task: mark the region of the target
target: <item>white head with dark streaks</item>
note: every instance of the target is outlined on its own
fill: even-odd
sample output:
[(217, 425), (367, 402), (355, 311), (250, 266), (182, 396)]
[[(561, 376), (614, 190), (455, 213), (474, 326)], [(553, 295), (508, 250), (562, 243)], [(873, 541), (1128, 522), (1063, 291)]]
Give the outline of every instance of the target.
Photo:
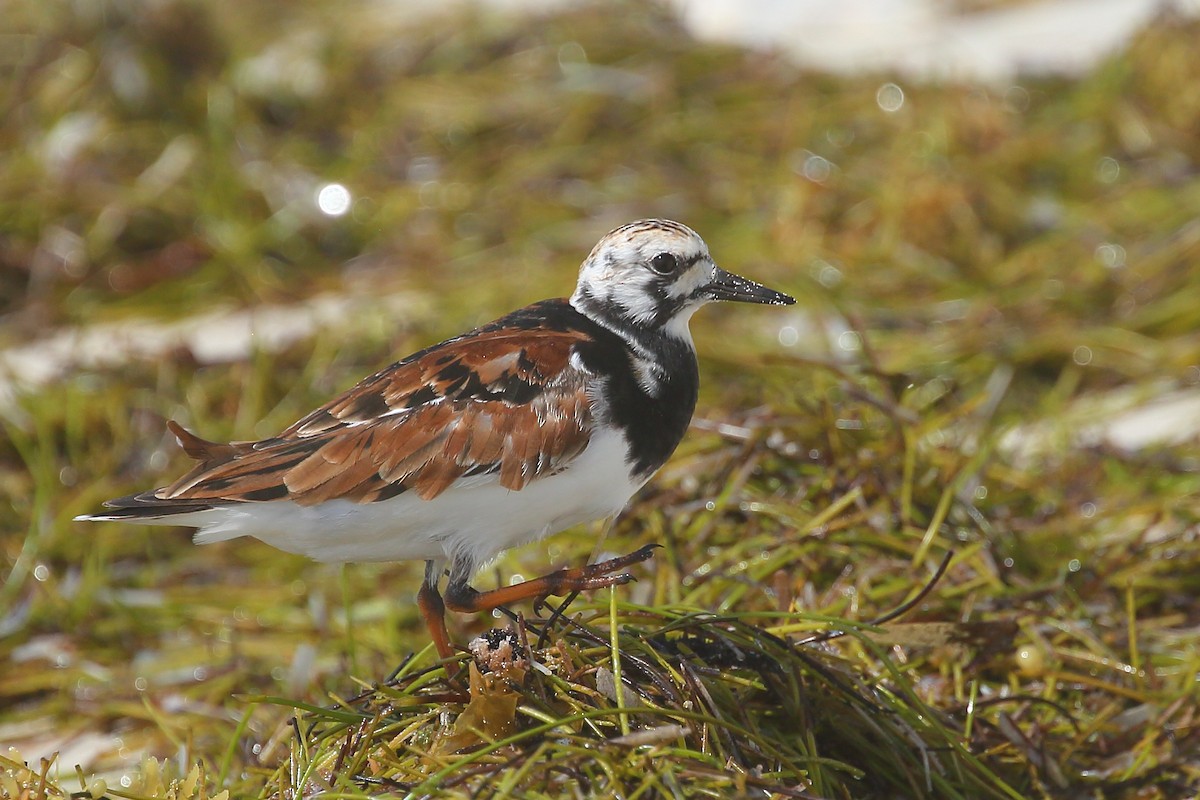
[(717, 268), (702, 237), (686, 226), (673, 221), (653, 219), (634, 222), (611, 231), (599, 241), (582, 265), (576, 289), (569, 301), (577, 310), (606, 326), (635, 331), (658, 331), (690, 342), (687, 324), (693, 312), (704, 304), (717, 300), (732, 300), (769, 304), (790, 304), (795, 301), (788, 296)]

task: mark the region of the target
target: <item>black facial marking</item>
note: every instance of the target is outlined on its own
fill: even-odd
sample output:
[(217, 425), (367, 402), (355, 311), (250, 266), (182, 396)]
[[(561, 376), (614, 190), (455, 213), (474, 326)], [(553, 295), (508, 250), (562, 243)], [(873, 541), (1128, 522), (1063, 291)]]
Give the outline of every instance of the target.
[(664, 295), (656, 305), (655, 311), (650, 323), (650, 326), (654, 328), (660, 328), (672, 319), (680, 311), (687, 301), (687, 297), (681, 297), (670, 299)]
[(668, 288), (672, 281), (664, 277), (650, 282), (645, 287), (652, 297), (656, 300), (656, 304), (661, 305), (668, 297)]

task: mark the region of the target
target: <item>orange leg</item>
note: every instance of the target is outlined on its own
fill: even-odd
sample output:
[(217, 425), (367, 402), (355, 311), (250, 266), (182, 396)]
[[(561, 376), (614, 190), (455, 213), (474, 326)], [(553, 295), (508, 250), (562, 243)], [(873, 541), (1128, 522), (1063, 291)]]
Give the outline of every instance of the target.
[[(440, 659), (452, 659), (457, 652), (446, 627), (445, 608), (467, 613), (491, 610), (501, 606), (529, 599), (625, 584), (635, 579), (631, 574), (617, 571), (649, 559), (658, 545), (649, 545), (627, 555), (583, 567), (558, 570), (545, 576), (487, 592), (478, 592), (466, 582), (473, 569), (464, 569), (460, 574), (452, 570), (444, 602), (438, 589), (439, 565), (432, 561), (426, 562), (425, 579), (417, 595), (419, 610), (427, 626)], [(453, 680), (459, 671), (456, 665), (448, 667), (448, 677)]]
[[(635, 552), (599, 563), (576, 568), (562, 569), (541, 577), (486, 592), (478, 592), (465, 581), (470, 576), (452, 574), (446, 591), (445, 606), (455, 611), (468, 613), (491, 610), (495, 608), (530, 599), (540, 599), (550, 595), (561, 595), (576, 591), (591, 590), (625, 584), (635, 579), (631, 574), (617, 572), (629, 566), (649, 559), (658, 545), (648, 545)], [(445, 632), (444, 621), (440, 630)]]
[(419, 610), (430, 632), (434, 644), (441, 659), (446, 659), (452, 657), (455, 651), (448, 632), (445, 620), (445, 605), (436, 586), (427, 581), (422, 584), (417, 597)]

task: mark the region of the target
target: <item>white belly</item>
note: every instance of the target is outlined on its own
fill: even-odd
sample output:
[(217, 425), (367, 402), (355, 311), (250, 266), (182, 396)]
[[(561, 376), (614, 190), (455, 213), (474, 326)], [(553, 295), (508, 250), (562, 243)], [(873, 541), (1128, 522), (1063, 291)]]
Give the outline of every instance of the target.
[(543, 537), (576, 524), (617, 514), (644, 481), (631, 480), (625, 463), (626, 443), (618, 433), (596, 433), (588, 447), (561, 473), (536, 479), (519, 492), (503, 488), (493, 474), (464, 480), (428, 502), (410, 491), (385, 501), (362, 504), (339, 500), (306, 507), (287, 501), (240, 504), (156, 520), (160, 523), (198, 526), (195, 541), (202, 544), (250, 535), (282, 550), (329, 562), (382, 561), (441, 559), (457, 553), (471, 553), (476, 563), (483, 563), (510, 547)]

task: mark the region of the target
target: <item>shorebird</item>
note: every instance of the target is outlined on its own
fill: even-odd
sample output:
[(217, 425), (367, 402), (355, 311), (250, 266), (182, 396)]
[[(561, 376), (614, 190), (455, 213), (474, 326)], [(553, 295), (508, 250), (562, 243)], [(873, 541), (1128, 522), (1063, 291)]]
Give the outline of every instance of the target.
[[(780, 305), (794, 303), (792, 297), (718, 268), (700, 236), (681, 223), (651, 219), (623, 225), (604, 236), (582, 264), (572, 297), (541, 301), (411, 355), (370, 376), (272, 438), (225, 444), (203, 440), (172, 421), (167, 424), (185, 452), (199, 463), (170, 485), (108, 501), (108, 511), (76, 518), (196, 527), (195, 541), (202, 544), (252, 536), (285, 551), (328, 562), (424, 560), (426, 568), (417, 603), (442, 659), (455, 653), (445, 622), (445, 607), (462, 612), (489, 610), (527, 599), (623, 584), (633, 578), (622, 569), (651, 557), (652, 546), (618, 558), (480, 593), (469, 584), (478, 569), (503, 551), (581, 523), (615, 515), (667, 460), (685, 433), (697, 401), (699, 374), (688, 320), (702, 304), (723, 300)], [(445, 593), (438, 587), (448, 566)]]

